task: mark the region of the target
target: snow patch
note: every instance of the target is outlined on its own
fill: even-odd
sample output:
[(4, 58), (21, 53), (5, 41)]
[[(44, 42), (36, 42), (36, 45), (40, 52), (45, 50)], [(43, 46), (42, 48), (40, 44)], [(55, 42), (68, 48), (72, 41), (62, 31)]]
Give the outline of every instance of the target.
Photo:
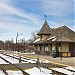
[(55, 38), (57, 36), (53, 36), (49, 38), (46, 40), (50, 40)]
[(10, 75), (23, 75), (23, 74), (20, 70), (16, 71), (9, 70), (5, 72), (9, 73), (7, 74)]
[(33, 68), (28, 70), (26, 70), (24, 71), (31, 75), (53, 75), (51, 74), (52, 72), (52, 71), (45, 68), (41, 68), (39, 69), (36, 67)]
[(40, 39), (39, 37), (38, 39), (37, 39), (32, 43), (35, 43), (41, 40)]
[(0, 70), (0, 75), (5, 75), (5, 73), (4, 72)]

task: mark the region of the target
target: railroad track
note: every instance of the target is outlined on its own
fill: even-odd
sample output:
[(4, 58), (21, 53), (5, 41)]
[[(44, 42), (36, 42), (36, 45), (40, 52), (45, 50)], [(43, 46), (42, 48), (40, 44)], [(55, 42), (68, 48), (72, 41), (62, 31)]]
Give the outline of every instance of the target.
[[(27, 59), (29, 58), (24, 58), (22, 57), (18, 58), (13, 56), (7, 55), (9, 54), (4, 54), (4, 55), (14, 58), (18, 60), (20, 60), (24, 62), (28, 62), (26, 61), (21, 59), (21, 58), (29, 60)], [(31, 63), (30, 61), (29, 63)]]
[(1, 65), (0, 64), (0, 69), (5, 73), (3, 74), (8, 75), (8, 72), (7, 74), (6, 69), (3, 69), (5, 68)]
[[(57, 67), (63, 67), (60, 65), (49, 63), (40, 63), (40, 66), (48, 67), (48, 68), (52, 66)], [(21, 59), (13, 56), (11, 56), (7, 54), (4, 55), (17, 59), (22, 61), (27, 62), (27, 61), (26, 60), (30, 60), (32, 59), (31, 58), (25, 57), (21, 57)], [(33, 61), (37, 62), (33, 64), (35, 64), (37, 65), (37, 64), (38, 58), (36, 58), (37, 60), (31, 60)], [(30, 64), (31, 62), (28, 61)], [(23, 60), (23, 59), (27, 59), (25, 60)], [(39, 60), (41, 60), (40, 58)]]
[[(40, 63), (40, 66), (46, 67), (49, 68), (53, 66), (55, 67), (66, 67), (58, 64), (54, 64), (51, 62), (50, 63)], [(31, 60), (32, 58), (27, 57), (26, 55), (25, 57), (21, 57), (21, 59), (14, 56), (10, 56), (9, 54), (3, 54), (7, 56), (26, 62), (27, 62), (26, 60)], [(32, 60), (32, 61), (35, 61), (36, 63), (33, 63), (33, 64), (36, 64), (37, 65), (37, 60), (38, 60), (38, 58), (36, 58), (37, 60)], [(42, 59), (39, 58), (39, 62), (41, 60), (43, 61)], [(26, 60), (23, 60), (23, 59), (26, 59)], [(32, 63), (28, 61), (29, 63)]]
[[(30, 75), (27, 73), (21, 68), (14, 64), (13, 64), (2, 57), (0, 55), (1, 60), (2, 59), (13, 66), (20, 70), (22, 70), (20, 71), (24, 74), (22, 75)], [(0, 66), (5, 74), (8, 75), (5, 69), (0, 65)]]
[[(49, 69), (53, 71), (53, 73), (56, 73), (57, 72), (58, 75), (65, 75), (65, 74), (63, 74), (63, 72), (62, 73), (56, 71), (56, 69), (55, 70), (50, 68), (51, 66), (50, 65), (54, 65), (55, 66), (55, 69), (56, 67), (62, 68), (62, 69), (67, 70), (68, 72), (71, 72), (72, 71), (72, 72), (75, 72), (75, 71), (72, 71), (72, 70), (71, 71), (66, 69), (64, 67), (66, 67), (66, 66), (62, 66), (57, 64), (52, 64), (52, 63), (40, 63), (39, 64), (37, 63), (37, 67), (43, 67)], [(16, 68), (19, 68), (19, 70), (21, 70), (24, 75), (29, 75), (25, 73), (23, 70), (24, 70), (15, 65), (14, 66), (16, 66)], [(29, 58), (24, 58), (25, 59), (29, 60)], [(13, 58), (17, 58), (12, 56)], [(10, 55), (8, 55), (9, 57)], [(28, 63), (29, 66), (29, 63)], [(23, 57), (22, 58), (23, 58)], [(8, 62), (9, 63), (9, 62)], [(11, 63), (10, 63), (11, 64)]]

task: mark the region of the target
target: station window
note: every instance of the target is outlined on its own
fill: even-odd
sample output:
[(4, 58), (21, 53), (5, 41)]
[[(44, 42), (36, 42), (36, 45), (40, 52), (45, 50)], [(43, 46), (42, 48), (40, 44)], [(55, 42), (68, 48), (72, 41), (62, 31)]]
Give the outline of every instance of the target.
[(40, 36), (40, 37), (42, 41), (42, 36)]
[(45, 45), (45, 51), (48, 51), (48, 45)]

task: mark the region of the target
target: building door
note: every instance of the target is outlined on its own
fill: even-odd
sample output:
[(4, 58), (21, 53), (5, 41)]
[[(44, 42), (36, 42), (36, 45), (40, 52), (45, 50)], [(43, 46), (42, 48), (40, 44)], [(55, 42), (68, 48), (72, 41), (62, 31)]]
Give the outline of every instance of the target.
[(40, 51), (41, 53), (42, 49), (42, 45), (39, 45)]
[(75, 43), (69, 43), (69, 51), (71, 52), (75, 52)]
[(56, 56), (58, 57), (59, 56), (60, 46), (61, 48), (61, 43), (57, 42), (59, 43), (56, 43)]

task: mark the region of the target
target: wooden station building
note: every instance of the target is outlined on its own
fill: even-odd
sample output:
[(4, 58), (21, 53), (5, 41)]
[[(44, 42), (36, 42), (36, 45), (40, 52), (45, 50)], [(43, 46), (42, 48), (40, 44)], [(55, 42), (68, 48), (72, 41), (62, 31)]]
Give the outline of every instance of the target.
[(38, 35), (37, 33), (38, 37), (32, 44), (35, 46), (36, 50), (36, 54), (48, 55), (52, 56), (53, 55), (53, 51), (54, 53), (55, 51), (57, 56), (61, 56), (62, 53), (62, 56), (75, 56), (75, 32), (66, 26), (62, 26), (57, 28), (50, 28), (46, 20), (45, 21), (41, 29), (38, 33)]

